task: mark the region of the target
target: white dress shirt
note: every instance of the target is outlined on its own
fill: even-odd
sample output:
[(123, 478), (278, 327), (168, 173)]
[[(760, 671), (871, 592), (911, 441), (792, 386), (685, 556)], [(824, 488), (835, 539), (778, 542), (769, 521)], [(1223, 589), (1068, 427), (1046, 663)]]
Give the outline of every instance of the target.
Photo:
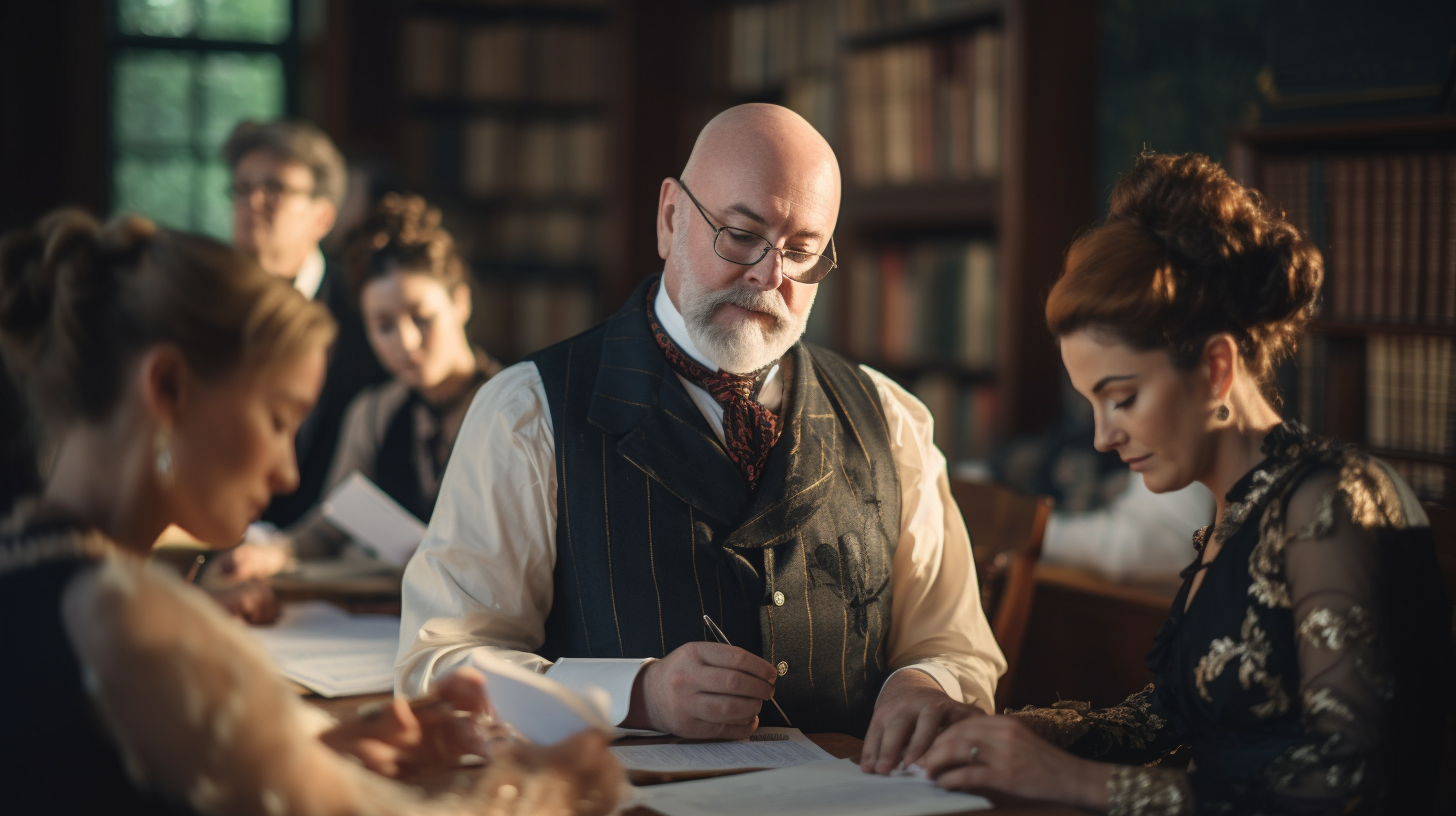
[(305, 259), (293, 281), (294, 288), (310, 300), (314, 300), (318, 294), (326, 269), (326, 262), (321, 249), (315, 247)]
[[(533, 653), (545, 642), (545, 622), (552, 605), (557, 518), (557, 490), (553, 431), (546, 393), (536, 365), (526, 362), (509, 367), (480, 389), (464, 421), (424, 541), (404, 572), (401, 641), (396, 667), (396, 691), (413, 697), (428, 692), (432, 683), (482, 652), (537, 670), (574, 687), (599, 686), (610, 695), (614, 724), (625, 719), (636, 674), (649, 659), (566, 659), (554, 664)], [(893, 558), (889, 664), (894, 670), (917, 669), (935, 679), (951, 698), (992, 711), (995, 682), (1006, 666), (981, 607), (968, 533), (950, 493), (944, 456), (933, 443), (932, 417), (922, 402), (880, 373), (867, 368), (884, 408), (901, 490), (901, 535)], [(680, 314), (661, 287), (654, 306), (663, 329), (683, 350), (711, 370), (718, 369), (693, 346)], [(722, 441), (722, 409), (702, 387), (678, 378)], [(782, 406), (784, 377), (772, 371), (759, 399), (772, 410)]]

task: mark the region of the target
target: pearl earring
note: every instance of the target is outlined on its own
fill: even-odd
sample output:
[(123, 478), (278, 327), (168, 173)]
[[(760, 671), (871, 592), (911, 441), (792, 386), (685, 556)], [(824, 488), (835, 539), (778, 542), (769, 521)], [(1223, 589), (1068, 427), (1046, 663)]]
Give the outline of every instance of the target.
[(1225, 421), (1229, 419), (1230, 411), (1226, 404), (1220, 404), (1216, 412), (1216, 416), (1219, 421)]
[(155, 469), (159, 480), (164, 488), (171, 488), (175, 481), (174, 465), (172, 453), (170, 449), (170, 434), (164, 430), (159, 430), (154, 440), (155, 454)]

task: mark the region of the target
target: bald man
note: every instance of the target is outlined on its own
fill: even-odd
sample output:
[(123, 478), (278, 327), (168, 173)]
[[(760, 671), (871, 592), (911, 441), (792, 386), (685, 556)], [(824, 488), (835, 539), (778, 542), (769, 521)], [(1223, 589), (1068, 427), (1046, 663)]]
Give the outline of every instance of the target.
[[(743, 738), (759, 724), (785, 724), (770, 697), (801, 730), (867, 734), (864, 767), (882, 771), (917, 757), (946, 723), (991, 709), (994, 684), (1005, 665), (981, 610), (967, 532), (949, 493), (944, 457), (932, 443), (931, 417), (921, 403), (881, 374), (799, 341), (820, 280), (835, 268), (833, 240), (840, 196), (838, 161), (824, 139), (798, 115), (775, 105), (745, 105), (723, 112), (704, 128), (680, 177), (662, 181), (656, 227), (663, 274), (646, 279), (610, 320), (506, 370), (481, 389), (464, 422), (425, 541), (405, 572), (398, 688), (413, 696), (481, 651), (525, 665), (575, 686), (606, 688), (616, 724), (698, 738)], [(730, 645), (717, 643), (709, 617)]]

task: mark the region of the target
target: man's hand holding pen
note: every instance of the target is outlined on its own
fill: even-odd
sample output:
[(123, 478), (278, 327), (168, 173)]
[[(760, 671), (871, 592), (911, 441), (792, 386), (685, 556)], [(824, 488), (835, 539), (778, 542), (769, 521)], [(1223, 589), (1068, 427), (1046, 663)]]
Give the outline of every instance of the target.
[(772, 698), (777, 674), (772, 665), (758, 656), (739, 648), (721, 643), (694, 642), (685, 644), (661, 659), (648, 663), (639, 673), (633, 688), (631, 706), (623, 726), (668, 732), (681, 737), (703, 739), (745, 739), (757, 728), (759, 712), (764, 702)]

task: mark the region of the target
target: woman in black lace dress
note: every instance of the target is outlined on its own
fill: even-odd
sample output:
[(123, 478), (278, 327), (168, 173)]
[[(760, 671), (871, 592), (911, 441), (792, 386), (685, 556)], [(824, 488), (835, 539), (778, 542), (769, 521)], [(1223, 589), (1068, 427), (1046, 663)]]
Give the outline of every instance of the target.
[(1204, 156), (1145, 155), (1115, 187), (1109, 219), (1074, 242), (1045, 311), (1073, 383), (1095, 409), (1097, 449), (1116, 451), (1157, 493), (1200, 481), (1217, 496), (1215, 523), (1192, 537), (1197, 554), (1147, 660), (1156, 682), (1112, 709), (1096, 710), (1074, 702), (961, 721), (942, 733), (920, 761), (942, 786), (999, 789), (1118, 814), (1430, 812), (1450, 677), (1449, 608), (1440, 582), (1427, 519), (1410, 488), (1382, 462), (1281, 419), (1272, 367), (1290, 353), (1314, 308), (1323, 273), (1320, 253), (1276, 212)]

